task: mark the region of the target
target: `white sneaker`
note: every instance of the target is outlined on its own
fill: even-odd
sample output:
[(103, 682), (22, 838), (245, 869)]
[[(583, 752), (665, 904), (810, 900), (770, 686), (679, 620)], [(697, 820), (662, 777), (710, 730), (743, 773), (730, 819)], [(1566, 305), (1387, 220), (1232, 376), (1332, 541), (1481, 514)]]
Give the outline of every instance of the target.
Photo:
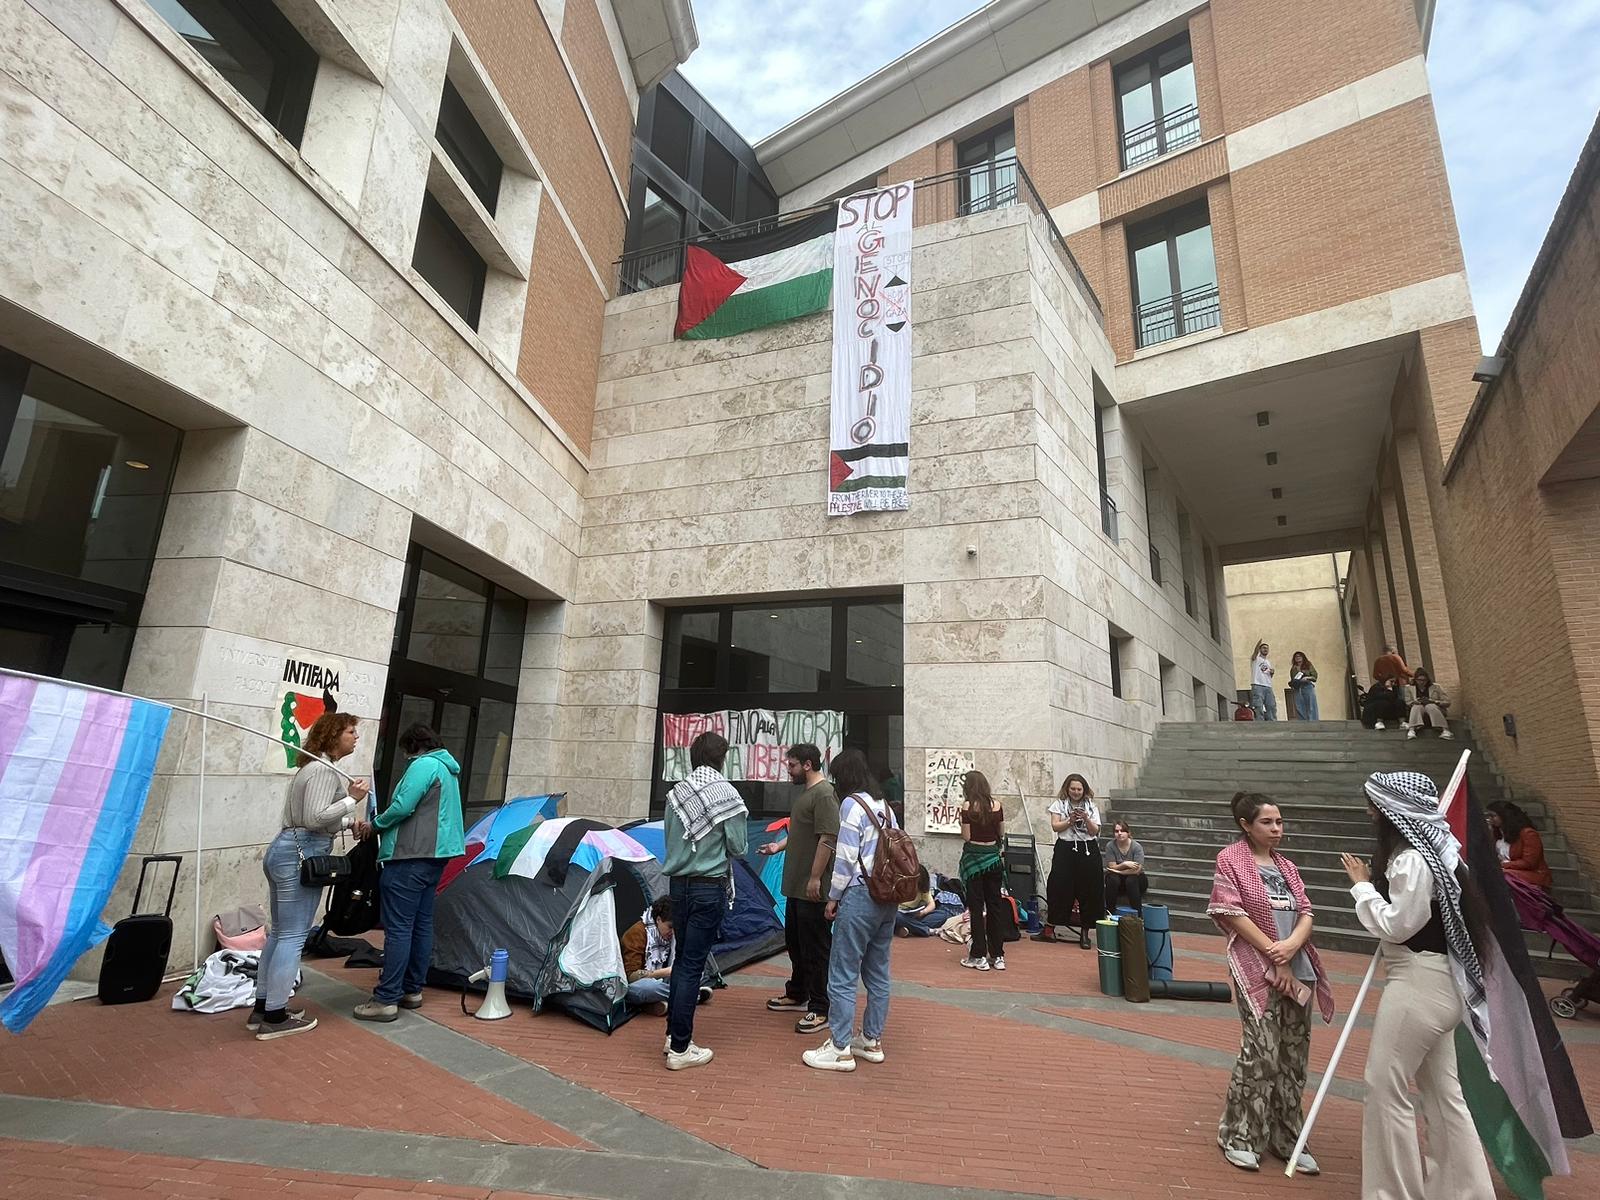
[(858, 1034), (849, 1045), (852, 1056), (876, 1064), (884, 1062), (886, 1056), (882, 1046), (881, 1039), (869, 1040)]
[(1440, 737), (1443, 740), (1453, 740), (1454, 736), (1452, 732), (1448, 728), (1441, 730)]
[(685, 1051), (680, 1053), (672, 1051), (669, 1044), (666, 1056), (667, 1069), (676, 1071), (706, 1065), (713, 1059), (713, 1052), (708, 1048), (699, 1047), (691, 1041)]
[(1417, 731), (1414, 729), (1407, 729), (1406, 735), (1407, 740), (1415, 740), (1417, 737)]
[(817, 1048), (803, 1052), (802, 1058), (805, 1065), (821, 1070), (849, 1072), (855, 1070), (856, 1064), (851, 1048), (839, 1049), (830, 1038)]
[(1303, 1151), (1297, 1158), (1294, 1165), (1296, 1173), (1312, 1176), (1320, 1175), (1320, 1167), (1310, 1153)]
[(1224, 1149), (1225, 1160), (1231, 1164), (1241, 1169), (1251, 1171), (1259, 1171), (1259, 1157), (1255, 1152), (1241, 1149)]
[(1386, 724), (1382, 721), (1376, 721), (1373, 728), (1380, 731), (1386, 729)]
[(990, 970), (990, 965), (987, 959), (975, 959), (969, 956), (960, 960), (960, 966), (981, 971), (986, 971)]
[(1006, 969), (1005, 959), (1001, 956), (990, 959), (990, 964), (993, 970), (1002, 971)]

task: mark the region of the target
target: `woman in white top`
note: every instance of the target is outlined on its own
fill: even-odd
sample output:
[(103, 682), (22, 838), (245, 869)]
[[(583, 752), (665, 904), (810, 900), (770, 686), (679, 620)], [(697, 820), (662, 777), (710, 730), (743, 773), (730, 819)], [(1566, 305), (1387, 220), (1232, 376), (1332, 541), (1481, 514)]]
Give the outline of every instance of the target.
[(1273, 679), (1275, 671), (1269, 656), (1270, 647), (1264, 640), (1257, 643), (1251, 657), (1251, 687), (1252, 705), (1259, 720), (1274, 721), (1278, 719)]
[[(1379, 939), (1387, 977), (1373, 1026), (1365, 1076), (1368, 1089), (1362, 1125), (1362, 1200), (1492, 1200), (1494, 1191), (1487, 1164), (1458, 1079), (1454, 1029), (1465, 1020), (1480, 1045), (1487, 1039), (1488, 1023), (1481, 950), (1487, 944), (1488, 924), (1485, 902), (1461, 860), (1461, 848), (1440, 811), (1434, 781), (1414, 771), (1372, 774), (1364, 785), (1377, 835), (1372, 869), (1348, 853), (1342, 856), (1361, 923)], [(1415, 1077), (1427, 1130), (1428, 1156), (1424, 1163), (1408, 1080)]]
[(366, 780), (348, 781), (315, 756), (336, 762), (354, 753), (358, 741), (357, 718), (347, 713), (326, 713), (313, 724), (304, 741), (282, 814), (282, 830), (264, 852), (263, 869), (269, 883), (270, 933), (258, 963), (256, 1000), (247, 1027), (260, 1040), (271, 1040), (314, 1029), (317, 1022), (300, 1011), (286, 1008), (300, 967), (301, 954), (323, 890), (303, 885), (300, 879), (300, 859), (329, 854), (334, 833), (355, 825), (354, 810), (365, 800), (369, 789)]
[(1073, 773), (1063, 783), (1058, 798), (1047, 810), (1052, 830), (1056, 837), (1047, 884), (1047, 914), (1051, 922), (1034, 938), (1044, 941), (1059, 940), (1054, 928), (1068, 923), (1074, 902), (1078, 904), (1080, 925), (1079, 946), (1090, 949), (1090, 930), (1105, 914), (1102, 858), (1098, 838), (1102, 818), (1088, 782), (1081, 774)]

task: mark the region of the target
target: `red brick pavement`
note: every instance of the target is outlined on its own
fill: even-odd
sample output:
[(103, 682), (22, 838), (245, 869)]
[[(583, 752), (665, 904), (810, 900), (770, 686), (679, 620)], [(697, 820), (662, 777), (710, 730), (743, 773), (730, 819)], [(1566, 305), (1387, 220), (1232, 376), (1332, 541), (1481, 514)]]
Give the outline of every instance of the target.
[(93, 1148), (64, 1148), (56, 1144), (0, 1139), (0, 1198), (10, 1200), (181, 1200), (252, 1200), (256, 1197), (275, 1197), (284, 1200), (426, 1200), (431, 1197), (465, 1200), (550, 1200), (525, 1193), (366, 1177), (277, 1169), (204, 1160)]
[(171, 1010), (171, 991), (148, 1003), (107, 1007), (89, 1001), (52, 1006), (39, 1015), (26, 1034), (0, 1041), (0, 1093), (91, 1101), (150, 1109), (292, 1121), (504, 1141), (516, 1144), (592, 1149), (586, 1142), (356, 1026), (308, 1006), (321, 1019), (317, 1030), (290, 1038), (260, 1043), (244, 1031), (244, 1010), (208, 1015)]

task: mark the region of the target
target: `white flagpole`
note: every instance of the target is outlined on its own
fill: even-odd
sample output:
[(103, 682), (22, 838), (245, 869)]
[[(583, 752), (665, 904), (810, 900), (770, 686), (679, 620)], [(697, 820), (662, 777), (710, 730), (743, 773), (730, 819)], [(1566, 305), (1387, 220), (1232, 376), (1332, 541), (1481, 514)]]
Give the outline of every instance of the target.
[(208, 710), (208, 693), (202, 693), (201, 702), (200, 749), (199, 753), (198, 790), (196, 804), (196, 856), (194, 880), (195, 895), (194, 906), (193, 950), (194, 968), (198, 970), (201, 963), (200, 951), (201, 941), (201, 891), (203, 840), (203, 814), (204, 808)]
[[(1382, 949), (1381, 943), (1371, 960), (1328, 1064), (1324, 1072), (1311, 1108), (1285, 1170), (1285, 1176), (1292, 1176), (1295, 1162), (1307, 1143), (1309, 1136), (1346, 1045), (1350, 1032), (1370, 987)], [(1447, 808), (1466, 772), (1471, 750), (1464, 749), (1449, 783), (1441, 795), (1440, 809)]]

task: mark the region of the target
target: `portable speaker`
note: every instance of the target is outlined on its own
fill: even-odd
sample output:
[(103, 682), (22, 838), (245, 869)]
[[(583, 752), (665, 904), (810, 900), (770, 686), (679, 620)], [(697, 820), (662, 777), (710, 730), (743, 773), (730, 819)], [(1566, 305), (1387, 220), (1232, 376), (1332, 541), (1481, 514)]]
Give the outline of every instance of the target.
[[(148, 1001), (156, 996), (166, 972), (173, 934), (173, 923), (170, 917), (182, 855), (156, 855), (143, 858), (131, 915), (115, 925), (106, 943), (98, 984), (98, 997), (103, 1004), (118, 1004)], [(173, 862), (174, 870), (165, 912), (145, 914), (139, 912), (143, 886), (151, 865), (160, 862)]]

